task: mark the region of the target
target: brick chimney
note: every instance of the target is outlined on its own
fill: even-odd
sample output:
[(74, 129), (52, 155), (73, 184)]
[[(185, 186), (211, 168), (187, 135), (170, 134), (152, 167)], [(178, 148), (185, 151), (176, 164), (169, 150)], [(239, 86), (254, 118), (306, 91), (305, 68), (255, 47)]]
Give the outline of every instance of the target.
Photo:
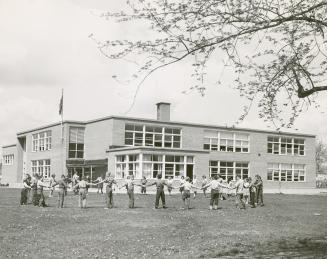
[(157, 120), (160, 121), (170, 121), (170, 103), (162, 102), (160, 102), (156, 104), (157, 106)]

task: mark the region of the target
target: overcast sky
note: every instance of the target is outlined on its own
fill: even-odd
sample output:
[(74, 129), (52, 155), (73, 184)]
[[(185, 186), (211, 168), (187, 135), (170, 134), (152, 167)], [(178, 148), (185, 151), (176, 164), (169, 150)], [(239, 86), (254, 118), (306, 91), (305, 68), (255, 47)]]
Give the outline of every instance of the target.
[[(203, 98), (197, 92), (181, 93), (189, 88), (192, 82), (189, 76), (190, 70), (187, 64), (178, 64), (173, 67), (166, 68), (156, 73), (143, 84), (137, 96), (135, 104), (129, 113), (125, 114), (132, 102), (137, 83), (128, 81), (130, 75), (137, 71), (137, 66), (131, 62), (109, 60), (100, 54), (94, 42), (88, 37), (91, 33), (99, 40), (129, 37), (148, 37), (150, 33), (140, 26), (125, 26), (100, 18), (99, 14), (106, 11), (117, 11), (124, 6), (125, 1), (103, 0), (71, 1), (53, 0), (0, 0), (0, 140), (0, 146), (15, 143), (15, 132), (59, 121), (58, 106), (62, 88), (64, 88), (64, 109), (65, 119), (80, 120), (88, 120), (110, 115), (124, 115), (136, 117), (156, 118), (155, 102), (164, 101), (172, 103), (172, 120), (232, 126), (241, 114), (243, 101), (236, 90), (226, 86), (207, 85), (208, 90)], [(320, 111), (313, 108), (301, 115), (292, 131), (315, 134), (327, 143), (327, 91), (319, 95)], [(258, 118), (254, 109), (240, 127), (271, 129)], [(119, 83), (111, 76), (119, 75)], [(213, 71), (219, 71), (216, 66)]]

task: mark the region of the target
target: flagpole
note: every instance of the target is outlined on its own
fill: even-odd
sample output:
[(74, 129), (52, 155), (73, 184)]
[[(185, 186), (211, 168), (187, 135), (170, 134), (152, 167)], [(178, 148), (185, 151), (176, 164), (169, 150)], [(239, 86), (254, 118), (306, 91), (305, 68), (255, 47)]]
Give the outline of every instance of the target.
[(64, 137), (63, 119), (63, 100), (64, 90), (62, 87), (62, 93), (59, 106), (59, 112), (61, 116), (61, 123), (60, 121), (61, 129), (61, 150), (62, 168), (62, 174), (65, 174), (65, 154)]
[(63, 134), (63, 113), (64, 115), (63, 107), (63, 98), (64, 90), (62, 87), (62, 95), (61, 99), (62, 97), (61, 102), (62, 102), (61, 105), (61, 139), (62, 143), (64, 142), (63, 139), (64, 141)]

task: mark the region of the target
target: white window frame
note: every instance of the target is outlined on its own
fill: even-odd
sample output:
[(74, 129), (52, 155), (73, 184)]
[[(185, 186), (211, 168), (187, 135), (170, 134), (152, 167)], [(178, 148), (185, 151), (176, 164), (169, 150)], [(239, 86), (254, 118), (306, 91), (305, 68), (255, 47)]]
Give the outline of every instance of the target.
[[(223, 152), (244, 153), (250, 153), (250, 134), (241, 132), (222, 131), (214, 130), (204, 130), (203, 147), (204, 150), (216, 151)], [(232, 137), (228, 138), (221, 136), (224, 134), (230, 134), (231, 136)], [(232, 146), (228, 144), (228, 143), (232, 141), (233, 143), (232, 145), (233, 151), (227, 149)], [(243, 139), (239, 136), (243, 135), (247, 137), (247, 140)], [(240, 148), (238, 147), (242, 148), (240, 152), (236, 151), (236, 148)], [(240, 145), (236, 145), (237, 140), (238, 141), (242, 142), (241, 143)], [(205, 148), (205, 145), (209, 145), (209, 149)], [(224, 140), (226, 143), (224, 146), (222, 143)], [(214, 136), (210, 136), (208, 135), (212, 135), (212, 133), (216, 135)], [(243, 151), (243, 149), (246, 149), (247, 147), (247, 151)], [(225, 150), (222, 150), (223, 147), (225, 147)], [(208, 142), (207, 140), (209, 140), (209, 144)]]
[[(301, 164), (281, 163), (268, 163), (267, 166), (267, 175), (266, 179), (267, 181), (278, 182), (306, 182), (306, 166), (305, 164)], [(282, 180), (282, 175), (283, 171), (293, 171), (292, 172), (292, 180), (288, 180), (287, 173), (288, 172), (286, 172), (285, 179), (286, 180)], [(282, 165), (289, 165), (289, 169), (284, 169)], [(297, 180), (295, 180), (295, 175), (296, 171), (298, 173)], [(272, 175), (270, 180), (268, 176), (270, 174)], [(299, 180), (301, 176), (303, 176), (303, 180)], [(295, 168), (297, 167), (303, 167), (301, 168)]]
[[(125, 124), (124, 139), (124, 144), (127, 146), (145, 146), (159, 148), (165, 148), (178, 149), (182, 148), (182, 129), (180, 128), (174, 127), (160, 126), (156, 125), (140, 124), (127, 123)], [(150, 127), (157, 128), (161, 128), (161, 132), (153, 132), (147, 131), (147, 127), (152, 128)], [(148, 134), (152, 134), (152, 144), (150, 144), (146, 143), (146, 135)], [(161, 146), (156, 146), (155, 136), (161, 136)], [(140, 140), (139, 137), (137, 139), (136, 136), (142, 134), (142, 145), (140, 142), (135, 140)], [(170, 137), (171, 141), (165, 141), (166, 137)], [(174, 143), (179, 143), (179, 147), (174, 147)], [(138, 127), (142, 127), (142, 130), (136, 130), (135, 128)], [(172, 133), (167, 133), (166, 130), (172, 130)], [(130, 136), (132, 137), (126, 138), (126, 134), (132, 135)], [(132, 142), (130, 143), (132, 144), (127, 144), (127, 139)], [(127, 129), (127, 127), (132, 127), (133, 129)], [(175, 133), (174, 131), (177, 131), (178, 129), (179, 133)], [(166, 146), (167, 143), (170, 143), (170, 145)], [(175, 139), (179, 137), (179, 141)]]
[[(268, 136), (267, 137), (267, 154), (277, 155), (288, 156), (290, 155), (295, 156), (305, 156), (306, 154), (305, 144), (305, 140), (304, 138), (300, 138), (283, 136), (278, 136), (270, 135)], [(287, 145), (291, 145), (291, 153), (287, 153)], [(271, 147), (272, 152), (269, 152), (269, 144), (272, 144), (272, 149)], [(270, 141), (269, 138), (276, 139), (278, 138), (278, 141)], [(303, 145), (302, 143), (295, 143), (295, 140), (302, 141), (303, 141)], [(298, 147), (298, 150), (295, 154), (295, 145), (299, 146)], [(274, 147), (277, 146), (278, 153), (273, 152), (275, 151)], [(300, 150), (302, 146), (303, 148), (303, 154), (300, 154)], [(284, 150), (283, 152), (282, 145), (286, 145), (285, 149), (285, 153)], [(286, 142), (282, 142), (282, 139), (286, 139)]]
[(41, 175), (46, 179), (50, 178), (51, 174), (51, 160), (49, 159), (44, 159), (42, 160), (31, 160), (31, 170), (33, 174), (35, 173)]
[[(224, 177), (221, 177), (226, 180), (230, 177), (228, 174), (228, 169), (232, 168), (233, 170), (233, 180), (236, 180), (236, 175), (237, 177), (236, 170), (241, 170), (241, 177), (243, 180), (245, 173), (244, 175), (244, 170), (247, 170), (247, 174), (245, 178), (251, 177), (250, 176), (250, 162), (248, 161), (230, 161), (210, 160), (209, 163), (209, 176), (221, 174), (221, 169), (226, 169), (226, 172)], [(222, 166), (221, 163), (233, 163), (233, 165), (232, 167), (228, 166)], [(246, 162), (247, 166), (248, 167), (243, 166), (243, 165), (239, 167), (237, 164), (245, 164)], [(217, 171), (217, 173), (213, 174), (212, 173), (212, 169), (218, 170)], [(217, 166), (213, 166), (212, 167), (211, 162), (217, 163)]]
[(52, 149), (52, 131), (50, 130), (46, 130), (48, 131), (43, 131), (36, 133), (32, 134), (32, 152), (37, 152), (48, 151)]
[[(138, 163), (138, 169), (136, 174), (134, 174), (136, 179), (141, 179), (144, 175), (143, 169), (145, 164), (151, 165), (151, 178), (149, 179), (154, 179), (154, 164), (161, 165), (161, 169), (157, 172), (162, 174), (162, 178), (166, 178), (166, 173), (165, 168), (166, 164), (173, 165), (173, 176), (172, 174), (173, 179), (179, 179), (183, 176), (186, 176), (187, 165), (194, 165), (194, 156), (190, 155), (180, 154), (182, 155), (176, 154), (166, 154), (144, 153), (137, 154), (124, 154), (115, 156), (115, 177), (118, 179), (124, 179), (118, 175), (118, 167), (124, 168), (124, 174), (120, 174), (126, 177), (129, 173), (129, 163), (130, 165), (129, 156), (132, 155), (138, 155), (139, 159), (134, 163)], [(149, 160), (144, 160), (144, 156), (160, 156), (158, 157), (162, 158), (157, 161), (153, 161), (151, 157), (151, 161)], [(174, 156), (174, 161), (166, 162), (166, 156)], [(181, 166), (180, 172), (183, 172), (178, 176), (176, 176), (177, 169), (177, 165)], [(175, 161), (177, 156), (183, 158), (178, 162)], [(118, 157), (124, 157), (123, 162), (119, 161)]]
[(9, 166), (7, 165), (13, 165), (14, 163), (14, 154), (6, 154), (8, 155), (4, 155), (3, 158), (3, 165)]

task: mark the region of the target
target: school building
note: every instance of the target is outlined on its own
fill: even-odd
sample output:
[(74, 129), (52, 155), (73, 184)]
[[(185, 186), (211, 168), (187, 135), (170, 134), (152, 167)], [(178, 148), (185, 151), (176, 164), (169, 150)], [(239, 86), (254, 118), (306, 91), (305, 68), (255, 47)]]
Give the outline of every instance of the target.
[(253, 177), (258, 173), (264, 181), (265, 188), (299, 189), (315, 187), (316, 168), (315, 159), (315, 136), (313, 135), (219, 126), (170, 121), (170, 103), (157, 103), (157, 120), (116, 116), (112, 116), (89, 121), (66, 121), (36, 128), (17, 133), (17, 139), (16, 144), (3, 147), (2, 183), (9, 183), (12, 187), (21, 185), (24, 174), (29, 173), (42, 173), (46, 180), (53, 172), (57, 178), (63, 173), (71, 176), (75, 171), (81, 176), (89, 175), (94, 181), (100, 174), (103, 178), (107, 171), (112, 172), (117, 179), (124, 179), (128, 175), (134, 175), (136, 179), (140, 179), (144, 176), (150, 179), (161, 173), (165, 179), (170, 176), (177, 180), (182, 176), (195, 176), (199, 179), (202, 175), (211, 176), (219, 174), (226, 179), (235, 179), (238, 174), (243, 178)]

